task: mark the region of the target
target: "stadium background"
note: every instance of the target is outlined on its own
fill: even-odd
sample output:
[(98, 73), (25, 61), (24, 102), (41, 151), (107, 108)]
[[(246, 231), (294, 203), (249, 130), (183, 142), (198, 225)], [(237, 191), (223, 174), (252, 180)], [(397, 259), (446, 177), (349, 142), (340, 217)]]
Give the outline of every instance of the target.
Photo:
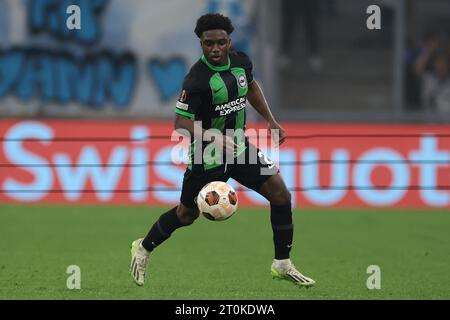
[[(93, 0), (0, 0), (0, 243), (0, 298), (364, 298), (448, 298), (449, 278), (444, 271), (448, 266), (449, 237), (445, 227), (449, 225), (450, 121), (450, 67), (440, 95), (429, 94), (424, 84), (435, 73), (432, 56), (423, 75), (414, 71), (418, 60), (430, 47), (430, 38), (449, 59), (450, 7), (448, 1), (434, 0), (363, 1), (171, 0)], [(150, 284), (159, 291), (134, 292), (124, 269), (128, 242), (145, 231), (159, 214), (178, 201), (184, 166), (170, 162), (175, 142), (170, 141), (174, 106), (185, 74), (201, 53), (193, 29), (197, 17), (207, 11), (228, 14), (234, 22), (233, 45), (253, 58), (256, 78), (261, 82), (274, 114), (286, 127), (289, 137), (280, 150), (281, 172), (294, 197), (297, 252), (294, 258), (300, 259), (310, 273), (318, 275), (323, 285), (308, 295), (283, 286), (273, 288), (265, 279), (271, 248), (267, 217), (260, 213), (268, 204), (254, 193), (239, 189), (240, 213), (227, 225), (213, 225), (201, 219), (192, 230), (180, 232), (160, 255), (161, 261), (154, 267), (157, 272), (182, 261), (193, 269), (215, 264), (220, 276), (209, 271), (211, 285), (194, 272), (178, 287), (165, 275)], [(374, 294), (365, 287), (366, 266), (379, 263), (389, 276), (387, 289)], [(88, 288), (76, 294), (65, 288), (65, 265), (80, 264), (88, 278)], [(77, 3), (82, 9), (82, 30), (68, 31), (66, 7)], [(382, 14), (381, 30), (366, 29), (367, 8), (370, 4), (380, 5)], [(232, 274), (260, 273), (259, 284), (229, 280)], [(259, 116), (248, 107), (249, 128), (265, 128)], [(202, 265), (203, 255), (179, 244), (193, 242), (213, 258)], [(430, 275), (423, 288), (415, 288), (415, 280), (420, 281), (419, 273)], [(99, 267), (104, 262), (111, 274), (101, 281)], [(241, 243), (250, 241), (268, 244), (260, 250)], [(213, 243), (226, 241), (231, 245), (218, 253)], [(96, 251), (90, 248), (95, 242), (105, 253), (95, 262)], [(233, 248), (254, 252), (253, 261)], [(27, 256), (39, 259), (33, 267), (27, 265)], [(344, 276), (336, 278), (329, 271), (330, 265)], [(234, 258), (242, 268), (227, 274), (227, 267), (235, 269)], [(346, 276), (357, 274), (349, 286)], [(205, 244), (202, 238), (219, 237)]]

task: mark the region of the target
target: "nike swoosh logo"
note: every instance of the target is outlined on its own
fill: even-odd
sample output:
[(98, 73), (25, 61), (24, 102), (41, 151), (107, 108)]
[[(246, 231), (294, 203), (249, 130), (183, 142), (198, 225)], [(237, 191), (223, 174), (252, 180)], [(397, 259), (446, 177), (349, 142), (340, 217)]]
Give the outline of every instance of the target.
[(223, 87), (220, 88), (216, 90), (214, 88), (213, 92), (216, 93), (223, 89)]

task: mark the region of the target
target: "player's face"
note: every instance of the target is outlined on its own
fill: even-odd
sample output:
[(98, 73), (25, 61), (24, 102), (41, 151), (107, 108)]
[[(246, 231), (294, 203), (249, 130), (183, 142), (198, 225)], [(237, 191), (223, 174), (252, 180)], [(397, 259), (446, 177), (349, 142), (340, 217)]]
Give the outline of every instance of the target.
[(222, 30), (211, 30), (203, 32), (200, 42), (203, 52), (203, 53), (208, 61), (212, 64), (218, 66), (225, 66), (228, 62), (228, 56), (231, 45), (231, 41), (226, 31)]

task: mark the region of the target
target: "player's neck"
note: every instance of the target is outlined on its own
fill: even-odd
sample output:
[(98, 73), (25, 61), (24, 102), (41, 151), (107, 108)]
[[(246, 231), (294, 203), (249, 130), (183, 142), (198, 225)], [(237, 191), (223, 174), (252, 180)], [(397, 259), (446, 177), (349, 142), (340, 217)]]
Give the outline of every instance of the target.
[(214, 65), (210, 62), (209, 62), (205, 56), (206, 55), (202, 55), (201, 60), (211, 69), (215, 71), (225, 71), (230, 69), (230, 66), (231, 64), (229, 56), (227, 58), (227, 63), (223, 65)]

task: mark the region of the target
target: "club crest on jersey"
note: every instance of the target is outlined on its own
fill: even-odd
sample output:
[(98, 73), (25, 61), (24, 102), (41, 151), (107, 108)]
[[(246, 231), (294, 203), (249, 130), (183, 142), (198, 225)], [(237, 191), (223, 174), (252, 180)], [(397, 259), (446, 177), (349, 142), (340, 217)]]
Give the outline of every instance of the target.
[(242, 75), (239, 76), (238, 80), (239, 86), (243, 88), (247, 86), (247, 81), (246, 76), (242, 74)]

